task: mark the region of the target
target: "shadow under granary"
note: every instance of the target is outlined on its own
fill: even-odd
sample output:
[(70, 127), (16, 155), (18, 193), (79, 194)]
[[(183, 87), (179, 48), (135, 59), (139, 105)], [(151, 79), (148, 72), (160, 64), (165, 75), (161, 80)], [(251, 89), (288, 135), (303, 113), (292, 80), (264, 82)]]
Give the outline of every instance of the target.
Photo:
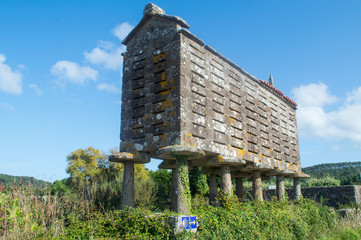
[(122, 207), (134, 205), (134, 163), (148, 163), (152, 157), (164, 160), (159, 167), (173, 170), (171, 208), (178, 213), (188, 213), (190, 207), (187, 193), (189, 189), (188, 176), (188, 168), (199, 166), (203, 168), (205, 174), (210, 174), (210, 202), (214, 203), (217, 196), (216, 175), (221, 176), (221, 191), (226, 195), (232, 192), (231, 178), (236, 178), (236, 194), (241, 198), (243, 194), (242, 178), (253, 178), (253, 198), (263, 200), (261, 184), (262, 178), (277, 176), (277, 194), (280, 199), (285, 197), (284, 178), (289, 177), (294, 179), (295, 198), (299, 198), (301, 194), (299, 178), (309, 177), (301, 171), (296, 118), (296, 103), (275, 88), (272, 75), (268, 82), (257, 79), (207, 45), (186, 29), (190, 27), (181, 17), (167, 15), (164, 10), (149, 2), (145, 7), (142, 20), (122, 42), (128, 47), (124, 55), (121, 120), (121, 141), (119, 154), (110, 157), (111, 161), (124, 163), (124, 176), (122, 196)]

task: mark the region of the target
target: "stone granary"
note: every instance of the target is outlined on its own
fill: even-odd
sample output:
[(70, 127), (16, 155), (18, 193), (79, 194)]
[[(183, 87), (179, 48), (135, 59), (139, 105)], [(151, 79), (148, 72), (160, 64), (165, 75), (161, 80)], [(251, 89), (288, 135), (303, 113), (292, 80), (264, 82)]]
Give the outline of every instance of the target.
[(134, 164), (150, 162), (151, 157), (164, 160), (159, 167), (173, 170), (171, 207), (175, 212), (188, 213), (189, 199), (188, 167), (199, 166), (203, 168), (205, 174), (210, 174), (210, 203), (214, 202), (217, 195), (216, 176), (221, 176), (221, 191), (225, 194), (231, 194), (232, 188), (231, 177), (236, 179), (236, 195), (242, 198), (243, 192), (242, 178), (251, 178), (253, 182), (253, 195), (255, 199), (263, 200), (261, 185), (262, 178), (276, 176), (278, 198), (284, 198), (284, 177), (293, 178), (296, 196), (301, 197), (299, 178), (308, 177), (301, 171), (296, 118), (296, 103), (274, 87), (272, 75), (267, 83), (254, 77), (207, 45), (186, 29), (190, 27), (181, 17), (167, 15), (164, 10), (149, 2), (145, 7), (142, 20), (122, 42), (128, 47), (124, 55), (121, 120), (121, 136), (120, 153), (110, 157), (111, 161), (124, 163), (124, 176), (122, 196), (122, 206), (134, 206)]

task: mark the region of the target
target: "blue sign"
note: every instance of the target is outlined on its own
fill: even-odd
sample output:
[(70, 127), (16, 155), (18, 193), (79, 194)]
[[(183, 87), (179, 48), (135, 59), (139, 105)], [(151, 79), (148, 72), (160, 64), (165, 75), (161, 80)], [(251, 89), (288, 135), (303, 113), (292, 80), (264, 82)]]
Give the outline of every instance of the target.
[(188, 216), (186, 217), (182, 217), (182, 227), (187, 230), (192, 229), (196, 229), (197, 227), (197, 223), (196, 216)]

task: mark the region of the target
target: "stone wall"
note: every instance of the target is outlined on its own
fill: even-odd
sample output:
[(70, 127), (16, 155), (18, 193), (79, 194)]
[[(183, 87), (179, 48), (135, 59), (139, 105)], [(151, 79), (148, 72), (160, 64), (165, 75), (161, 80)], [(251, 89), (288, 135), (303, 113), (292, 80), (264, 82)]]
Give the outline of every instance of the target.
[(298, 146), (298, 137), (296, 121), (295, 104), (280, 92), (274, 91), (273, 86), (257, 79), (246, 72), (197, 38), (187, 30), (181, 29), (181, 84), (180, 88), (181, 104), (181, 144), (194, 146), (210, 154), (220, 155), (224, 157), (242, 159), (248, 162), (255, 162), (296, 171), (299, 170), (300, 158)]
[[(318, 187), (302, 188), (302, 194), (304, 198), (308, 198), (320, 202), (322, 201), (325, 205), (337, 208), (342, 205), (355, 204), (361, 204), (361, 186), (349, 185), (344, 186), (332, 187)], [(275, 194), (275, 189), (263, 190), (264, 198), (270, 200)], [(292, 199), (293, 197), (293, 189), (286, 189), (289, 198)]]

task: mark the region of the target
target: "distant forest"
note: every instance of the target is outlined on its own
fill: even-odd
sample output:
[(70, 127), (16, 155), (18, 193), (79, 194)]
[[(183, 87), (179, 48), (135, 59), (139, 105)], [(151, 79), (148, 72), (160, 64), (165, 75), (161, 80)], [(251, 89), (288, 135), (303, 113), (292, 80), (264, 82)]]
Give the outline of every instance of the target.
[[(314, 179), (327, 179), (328, 177), (339, 180), (341, 185), (361, 185), (361, 162), (344, 162), (346, 163), (322, 164), (304, 168), (303, 167), (302, 171), (310, 175)], [(53, 185), (49, 182), (35, 179), (34, 177), (18, 176), (13, 176), (5, 174), (0, 174), (0, 183), (2, 183), (6, 186), (10, 186), (14, 184), (13, 183), (26, 185), (30, 183), (33, 187), (45, 188)], [(157, 172), (150, 171), (152, 176)], [(192, 171), (190, 174), (194, 174)], [(66, 179), (62, 180), (66, 182)], [(167, 180), (170, 182), (170, 179)]]
[(331, 177), (337, 179), (341, 181), (341, 185), (361, 185), (361, 162), (346, 162), (342, 163), (326, 164), (321, 164), (309, 167), (303, 168), (302, 171), (308, 174), (313, 178), (321, 179), (322, 178)]
[(41, 180), (38, 180), (33, 177), (19, 176), (13, 176), (5, 174), (0, 174), (0, 183), (4, 184), (6, 186), (13, 185), (14, 183), (16, 184), (20, 184), (25, 185), (30, 184), (35, 187), (44, 188), (45, 188), (51, 185), (51, 184), (52, 183)]

